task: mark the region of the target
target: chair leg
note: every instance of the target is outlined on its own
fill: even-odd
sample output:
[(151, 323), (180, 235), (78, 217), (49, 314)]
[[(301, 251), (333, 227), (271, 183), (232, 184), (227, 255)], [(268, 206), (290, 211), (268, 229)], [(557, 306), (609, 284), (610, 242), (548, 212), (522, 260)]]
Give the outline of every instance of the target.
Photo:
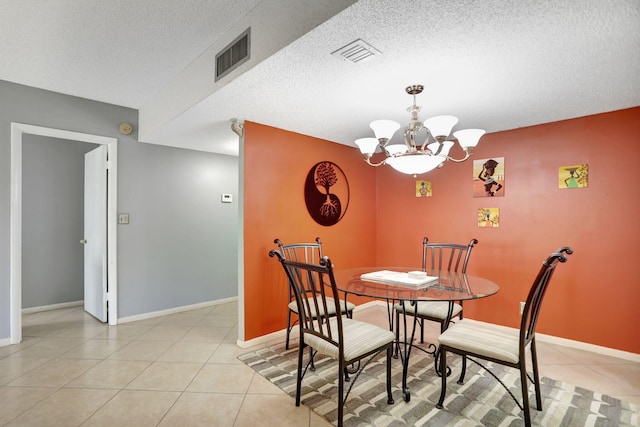
[(298, 357), (297, 381), (296, 384), (296, 406), (300, 406), (301, 396), (301, 386), (302, 378), (303, 364), (304, 344), (301, 342), (299, 346)]
[(446, 362), (446, 349), (440, 348), (440, 361), (441, 383), (441, 392), (436, 408), (441, 409), (443, 408), (443, 404), (445, 397), (447, 383), (446, 385), (447, 378), (446, 371), (447, 367)]
[(420, 343), (423, 344), (424, 342), (424, 319), (419, 319), (420, 329), (421, 330), (420, 335)]
[(525, 427), (531, 427), (530, 412), (529, 402), (528, 395), (528, 381), (526, 369), (526, 364), (524, 358), (520, 362), (520, 371), (522, 394), (522, 401), (524, 412), (525, 423)]
[(386, 368), (387, 370), (386, 378), (387, 384), (388, 404), (394, 404), (394, 400), (392, 395), (391, 386), (391, 361), (393, 350), (393, 345), (392, 345), (387, 348)]
[(315, 371), (314, 358), (313, 348), (309, 346), (310, 367), (308, 368), (312, 371)]
[(399, 346), (400, 340), (400, 328), (399, 321), (400, 317), (398, 312), (396, 309), (395, 314), (395, 326), (396, 330), (395, 331), (396, 337), (394, 345), (394, 358), (398, 357)]
[(343, 360), (339, 360), (338, 382), (339, 380), (338, 389), (338, 408), (337, 427), (343, 427), (344, 400), (344, 377), (342, 374), (345, 368)]
[(535, 337), (531, 340), (531, 350), (532, 366), (534, 378), (534, 383), (536, 398), (536, 409), (541, 412), (542, 409), (542, 403), (540, 385), (538, 366), (537, 357), (537, 352), (536, 348)]
[(286, 333), (285, 349), (287, 350), (289, 349), (289, 345), (291, 326), (291, 310), (288, 310), (287, 326)]
[(461, 374), (459, 378), (457, 383), (461, 385), (464, 383), (464, 378), (466, 373), (467, 359), (466, 355), (463, 355), (462, 358), (462, 363)]

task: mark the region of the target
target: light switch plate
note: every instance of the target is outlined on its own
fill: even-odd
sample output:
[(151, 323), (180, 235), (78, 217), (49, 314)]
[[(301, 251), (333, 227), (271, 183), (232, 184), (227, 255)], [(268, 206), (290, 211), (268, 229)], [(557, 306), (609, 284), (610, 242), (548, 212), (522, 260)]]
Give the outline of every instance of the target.
[(129, 224), (129, 214), (127, 213), (119, 213), (118, 216), (118, 224)]
[(224, 203), (232, 203), (232, 194), (222, 194), (221, 198), (221, 202)]

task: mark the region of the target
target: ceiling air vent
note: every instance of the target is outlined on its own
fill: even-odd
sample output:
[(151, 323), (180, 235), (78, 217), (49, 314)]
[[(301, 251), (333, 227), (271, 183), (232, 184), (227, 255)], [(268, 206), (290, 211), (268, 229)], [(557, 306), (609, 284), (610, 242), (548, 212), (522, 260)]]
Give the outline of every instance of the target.
[(348, 61), (356, 63), (364, 61), (382, 53), (372, 46), (360, 39), (358, 39), (333, 52), (332, 55), (336, 56)]
[(216, 81), (223, 77), (245, 62), (250, 58), (250, 27), (216, 55)]

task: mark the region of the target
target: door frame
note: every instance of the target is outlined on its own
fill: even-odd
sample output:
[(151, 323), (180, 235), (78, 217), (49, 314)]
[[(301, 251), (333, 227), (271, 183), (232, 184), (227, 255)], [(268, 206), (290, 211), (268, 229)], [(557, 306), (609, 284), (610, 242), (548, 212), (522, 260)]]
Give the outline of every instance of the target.
[(117, 325), (117, 190), (117, 152), (118, 142), (117, 138), (82, 133), (52, 128), (11, 122), (11, 172), (10, 235), (10, 344), (16, 344), (22, 341), (22, 190), (22, 149), (23, 135), (27, 134), (71, 140), (90, 143), (106, 145), (108, 154), (107, 235), (108, 313), (109, 325)]

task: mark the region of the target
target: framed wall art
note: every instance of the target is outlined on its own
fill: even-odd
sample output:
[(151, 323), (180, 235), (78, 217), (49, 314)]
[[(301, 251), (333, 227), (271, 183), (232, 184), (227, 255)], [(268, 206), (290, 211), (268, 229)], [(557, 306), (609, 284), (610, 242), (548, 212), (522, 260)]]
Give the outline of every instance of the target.
[(588, 187), (588, 164), (579, 164), (577, 165), (563, 166), (559, 167), (559, 189), (578, 188), (583, 188)]
[(416, 197), (431, 197), (432, 195), (432, 183), (431, 181), (423, 180), (417, 180), (416, 183), (415, 191)]
[(499, 197), (504, 196), (505, 190), (505, 164), (504, 157), (495, 157), (493, 158), (473, 160), (473, 193), (474, 197)]

